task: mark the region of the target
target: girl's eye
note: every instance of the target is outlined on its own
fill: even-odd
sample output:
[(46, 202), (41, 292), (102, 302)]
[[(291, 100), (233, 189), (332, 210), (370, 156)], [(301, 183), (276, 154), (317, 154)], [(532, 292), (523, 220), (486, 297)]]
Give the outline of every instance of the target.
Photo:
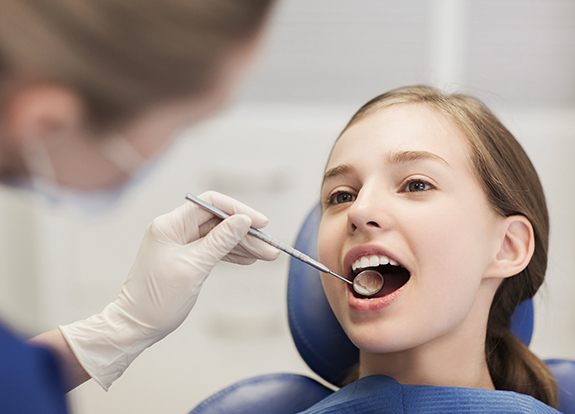
[(412, 179), (405, 184), (404, 189), (405, 192), (421, 192), (430, 190), (434, 188), (431, 184), (426, 181), (419, 179)]
[(330, 205), (334, 205), (351, 202), (355, 201), (356, 197), (356, 196), (348, 192), (344, 191), (338, 191), (336, 192), (331, 194), (328, 199), (328, 204)]

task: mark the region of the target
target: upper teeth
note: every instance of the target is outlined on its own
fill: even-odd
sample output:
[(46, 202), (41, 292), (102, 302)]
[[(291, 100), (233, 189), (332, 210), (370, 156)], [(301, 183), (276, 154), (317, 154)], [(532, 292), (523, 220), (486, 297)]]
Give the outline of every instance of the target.
[(389, 259), (387, 256), (381, 255), (371, 255), (369, 256), (364, 256), (359, 258), (352, 263), (352, 270), (355, 271), (358, 269), (363, 269), (371, 267), (375, 267), (381, 265), (385, 265), (390, 264), (388, 265), (399, 266), (398, 262), (394, 261), (393, 259)]

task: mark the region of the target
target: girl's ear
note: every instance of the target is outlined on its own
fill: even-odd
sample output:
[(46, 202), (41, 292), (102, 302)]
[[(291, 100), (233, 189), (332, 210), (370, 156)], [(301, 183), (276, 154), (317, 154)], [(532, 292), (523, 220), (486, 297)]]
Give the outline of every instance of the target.
[(521, 215), (508, 216), (502, 221), (503, 231), (503, 237), (500, 242), (499, 249), (488, 270), (487, 276), (497, 278), (505, 278), (513, 276), (525, 269), (531, 260), (534, 250), (534, 238), (533, 227), (527, 218)]

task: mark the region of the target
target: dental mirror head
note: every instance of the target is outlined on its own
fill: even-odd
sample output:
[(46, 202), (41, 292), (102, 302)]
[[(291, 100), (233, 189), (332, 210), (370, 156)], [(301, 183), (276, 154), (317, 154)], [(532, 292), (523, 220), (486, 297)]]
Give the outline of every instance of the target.
[(375, 295), (380, 292), (384, 285), (384, 277), (378, 271), (374, 270), (364, 270), (357, 275), (353, 280), (353, 288), (355, 292), (363, 296), (369, 297)]

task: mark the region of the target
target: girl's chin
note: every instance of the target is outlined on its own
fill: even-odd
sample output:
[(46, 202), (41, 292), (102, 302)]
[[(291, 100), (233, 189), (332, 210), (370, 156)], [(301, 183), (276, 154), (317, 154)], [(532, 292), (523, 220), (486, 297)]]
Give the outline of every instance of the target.
[(418, 344), (410, 334), (403, 328), (395, 329), (384, 326), (365, 325), (361, 326), (354, 325), (345, 329), (347, 335), (350, 340), (359, 350), (360, 354), (373, 356), (391, 354), (400, 352), (415, 348)]

